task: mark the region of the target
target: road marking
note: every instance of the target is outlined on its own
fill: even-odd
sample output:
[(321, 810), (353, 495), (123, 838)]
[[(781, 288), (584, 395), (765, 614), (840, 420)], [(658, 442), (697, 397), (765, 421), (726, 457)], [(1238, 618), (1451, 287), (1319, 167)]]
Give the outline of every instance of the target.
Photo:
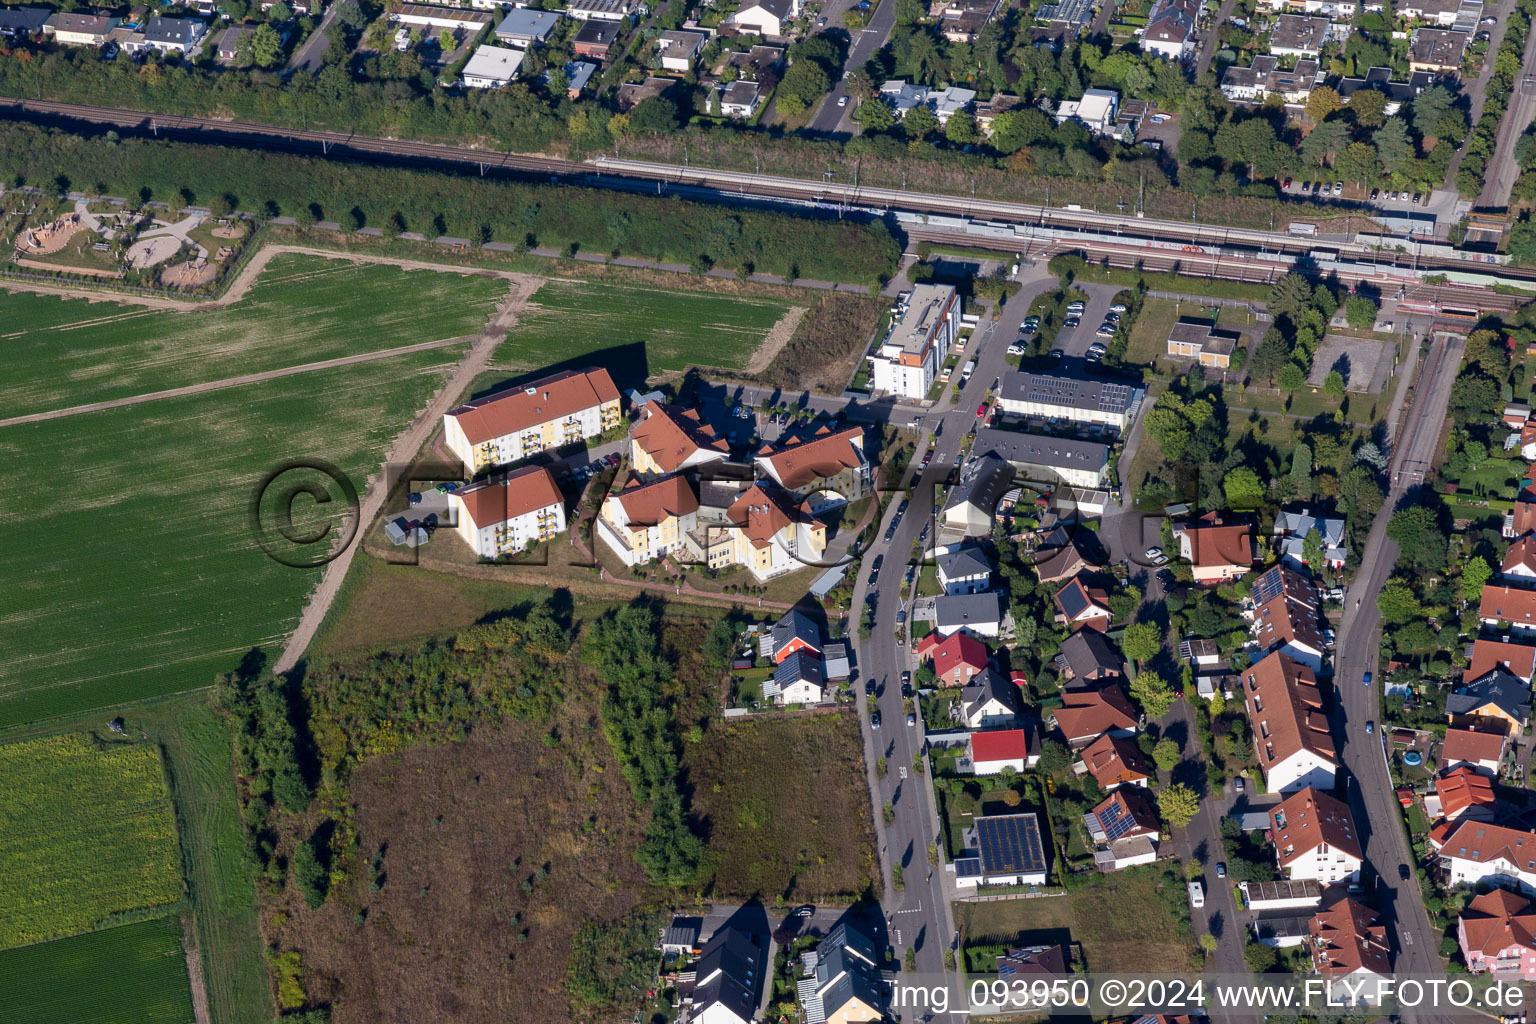
[(1413, 937), (1411, 933), (1405, 932), (1403, 934), (1405, 946), (1411, 946), (1413, 943)]
[(900, 779), (907, 779), (907, 768), (904, 766), (900, 768)]

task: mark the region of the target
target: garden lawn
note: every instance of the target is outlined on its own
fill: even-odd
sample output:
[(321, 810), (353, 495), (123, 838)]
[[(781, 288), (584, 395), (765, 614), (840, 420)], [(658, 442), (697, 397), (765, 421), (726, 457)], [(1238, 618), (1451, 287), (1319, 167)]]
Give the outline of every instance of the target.
[(101, 748), (79, 733), (0, 745), (0, 774), (7, 796), (0, 804), (0, 949), (87, 932), (108, 915), (175, 903), (183, 896), (173, 817), (157, 747), (126, 742)]
[[(0, 598), (0, 647), (11, 654), (0, 663), (0, 726), (206, 686), (255, 645), (275, 651), (290, 632), (320, 569), (295, 569), (266, 557), (254, 538), (249, 513), (258, 483), (271, 471), (298, 459), (323, 458), (347, 475), (359, 492), (403, 426), (417, 415), (463, 353), (460, 345), (202, 394), (29, 424), (0, 431), (0, 488), (14, 517), (29, 524), (27, 542), (12, 548), (10, 583)], [(345, 511), (339, 488), (331, 484), (336, 500), (322, 507), (301, 496), (295, 503), (297, 532), (307, 532), (326, 522), (314, 513)], [(288, 473), (275, 490), (324, 478), (311, 474)], [(325, 540), (298, 554), (324, 553)]]
[(680, 372), (694, 365), (743, 371), (773, 326), (790, 311), (790, 304), (772, 299), (738, 297), (687, 291), (668, 291), (585, 281), (551, 280), (538, 290), (529, 309), (493, 355), (493, 365), (514, 370), (579, 367), (598, 363), (608, 368), (622, 387), (641, 383), (649, 376), (669, 371)]
[(505, 280), (401, 269), (298, 254), (275, 255), (245, 299), (225, 309), (186, 313), (21, 293), (6, 294), (6, 315), (0, 327), (0, 356), (8, 372), (0, 379), (0, 418), (83, 405), (324, 360), (477, 334), (509, 291)]
[(194, 1018), (186, 961), (180, 942), (180, 926), (173, 916), (0, 953), (0, 992), (5, 992), (5, 1020), (37, 1024), (191, 1024)]

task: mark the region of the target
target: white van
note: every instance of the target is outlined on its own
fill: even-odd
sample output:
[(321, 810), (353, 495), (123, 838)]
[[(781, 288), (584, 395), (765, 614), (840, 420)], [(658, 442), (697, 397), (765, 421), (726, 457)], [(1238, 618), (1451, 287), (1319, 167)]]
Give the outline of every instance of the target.
[(1190, 903), (1193, 909), (1202, 909), (1204, 906), (1204, 891), (1202, 882), (1198, 880), (1189, 883), (1188, 888)]

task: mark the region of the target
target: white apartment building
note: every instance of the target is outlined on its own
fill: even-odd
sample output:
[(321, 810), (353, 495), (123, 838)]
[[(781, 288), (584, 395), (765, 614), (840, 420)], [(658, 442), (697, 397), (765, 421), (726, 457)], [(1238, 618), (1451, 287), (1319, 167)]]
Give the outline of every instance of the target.
[(447, 446), (473, 476), (485, 468), (510, 463), (548, 449), (593, 438), (620, 424), (619, 392), (604, 368), (566, 372), (498, 392), (455, 408), (444, 416), (444, 439)]
[(1243, 672), (1240, 677), (1255, 748), (1270, 792), (1289, 793), (1309, 788), (1332, 789), (1339, 761), (1321, 696), (1313, 671), (1276, 650)]
[(1528, 895), (1536, 895), (1536, 833), (1474, 820), (1463, 820), (1439, 845), (1439, 852), (1449, 885), (1475, 886), (1483, 881), (1493, 885), (1514, 885)]
[(919, 400), (924, 399), (937, 377), (941, 363), (959, 328), (961, 309), (957, 291), (951, 286), (921, 284), (914, 286), (889, 334), (872, 357), (874, 391)]
[(607, 546), (630, 567), (655, 560), (683, 548), (685, 534), (697, 528), (699, 501), (688, 478), (673, 474), (646, 485), (632, 476), (624, 488), (611, 491), (604, 501), (598, 523), (597, 533)]
[(1291, 881), (1312, 880), (1325, 887), (1337, 882), (1357, 879), (1363, 860), (1363, 854), (1347, 805), (1324, 792), (1309, 787), (1293, 794), (1271, 811), (1271, 831), (1279, 865)]
[(452, 493), (450, 497), (456, 516), (456, 532), (479, 557), (488, 559), (521, 552), (531, 543), (546, 540), (565, 530), (566, 523), (563, 499), (553, 477), (545, 467), (527, 467), (498, 478), (489, 479)]
[(998, 404), (1005, 413), (1016, 416), (1066, 420), (1074, 423), (1109, 426), (1121, 431), (1127, 427), (1142, 398), (1141, 390), (1122, 384), (1021, 371), (1014, 371), (1004, 376), (999, 389)]

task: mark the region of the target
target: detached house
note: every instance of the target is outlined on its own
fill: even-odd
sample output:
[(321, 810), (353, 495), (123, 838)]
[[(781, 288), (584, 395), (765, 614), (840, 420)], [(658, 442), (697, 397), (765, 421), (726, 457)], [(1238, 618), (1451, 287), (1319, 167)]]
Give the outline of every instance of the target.
[(1506, 552), (1501, 564), (1500, 577), (1508, 584), (1523, 586), (1536, 586), (1536, 534), (1527, 534), (1517, 540)]
[(1114, 617), (1107, 604), (1108, 595), (1100, 588), (1085, 584), (1081, 575), (1070, 581), (1053, 596), (1058, 612), (1058, 621), (1064, 621), (1069, 629), (1076, 630), (1085, 626), (1098, 631), (1106, 631)]
[(1486, 821), (1494, 820), (1496, 800), (1491, 779), (1470, 767), (1462, 766), (1442, 773), (1435, 780), (1435, 793), (1424, 796), (1425, 808), (1431, 819), (1455, 823), (1464, 818)]
[(1343, 802), (1322, 791), (1308, 787), (1292, 794), (1270, 811), (1272, 840), (1275, 846), (1279, 865), (1292, 881), (1310, 879), (1326, 886), (1342, 880), (1356, 880), (1364, 858), (1348, 808)]
[(785, 38), (788, 34), (790, 23), (800, 12), (799, 0), (747, 0), (730, 19), (733, 26), (742, 34), (756, 35), (771, 39)]
[(1070, 747), (1082, 747), (1108, 732), (1127, 736), (1137, 730), (1138, 718), (1124, 690), (1115, 682), (1097, 689), (1062, 691), (1063, 705), (1049, 712), (1049, 721), (1061, 732)]
[(1009, 728), (1017, 724), (1022, 707), (1018, 688), (1009, 680), (990, 667), (961, 689), (961, 706), (962, 720), (968, 729), (982, 729)]
[(541, 466), (519, 469), (499, 478), (485, 480), (451, 493), (450, 502), (455, 513), (456, 531), (478, 557), (489, 559), (523, 552), (529, 544), (546, 540), (562, 532), (566, 525), (563, 499), (557, 485), (547, 469)]
[(695, 969), (696, 981), (691, 997), (693, 1006), (688, 1019), (695, 1024), (749, 1024), (756, 1019), (760, 992), (772, 973), (772, 962), (768, 961), (760, 938), (728, 924), (716, 931), (706, 945)]
[(803, 650), (797, 650), (780, 661), (774, 671), (773, 683), (778, 691), (774, 698), (780, 705), (799, 704), (804, 705), (821, 703), (825, 697), (826, 682), (823, 663), (819, 655)]
[(1501, 761), (1506, 735), (1503, 731), (1453, 728), (1447, 728), (1441, 750), (1440, 759), (1442, 769), (1447, 770), (1465, 766), (1489, 776), (1496, 775)]
[(607, 371), (599, 367), (561, 373), (473, 400), (444, 415), (444, 443), (473, 476), (488, 467), (518, 461), (550, 448), (593, 438), (620, 425), (620, 395)]
[(1284, 511), (1276, 515), (1272, 536), (1284, 538), (1278, 546), (1286, 563), (1300, 572), (1309, 569), (1305, 556), (1306, 538), (1315, 531), (1322, 546), (1324, 567), (1342, 569), (1348, 557), (1344, 542), (1346, 524), (1343, 519), (1313, 517), (1306, 508), (1299, 513)]
[(962, 631), (941, 639), (936, 633), (929, 633), (917, 646), (915, 651), (920, 661), (932, 663), (940, 687), (965, 686), (989, 668), (989, 654), (986, 646), (972, 635)]
[(1094, 564), (1094, 558), (1099, 545), (1096, 534), (1085, 526), (1073, 523), (1071, 528), (1060, 526), (1055, 528), (1032, 554), (1035, 569), (1041, 582), (1049, 583), (1068, 579)]
[(807, 965), (814, 956), (811, 978), (802, 983), (801, 996), (808, 1019), (851, 1024), (884, 1020), (885, 984), (881, 975), (882, 961), (873, 942), (844, 919), (835, 924), (812, 953), (805, 956)]
[(1536, 634), (1536, 591), (1518, 587), (1488, 584), (1483, 587), (1478, 615), (1484, 626), (1496, 630), (1506, 623), (1514, 634), (1530, 637)]
[(1102, 634), (1091, 631), (1075, 633), (1064, 641), (1056, 662), (1064, 680), (1080, 684), (1121, 680), (1125, 674), (1125, 665), (1118, 650)]
[(1495, 639), (1479, 638), (1474, 641), (1469, 667), (1463, 674), (1463, 682), (1470, 682), (1480, 678), (1497, 668), (1503, 669), (1526, 683), (1531, 683), (1536, 673), (1536, 646), (1512, 642), (1508, 637)]
[(1339, 761), (1322, 698), (1312, 670), (1277, 651), (1263, 658), (1241, 674), (1243, 695), (1258, 758), (1270, 792), (1288, 793), (1314, 787), (1332, 789)]
[(793, 654), (806, 653), (818, 658), (821, 656), (821, 643), (820, 630), (806, 615), (796, 610), (791, 610), (775, 623), (770, 632), (774, 664), (781, 664)]
[(1446, 713), (1452, 726), (1482, 726), (1505, 729), (1513, 736), (1523, 732), (1531, 717), (1531, 688), (1527, 683), (1502, 668), (1494, 668), (1477, 679), (1460, 687), (1446, 699)]
[(1007, 729), (973, 731), (966, 740), (973, 773), (979, 776), (1000, 774), (1005, 767), (1021, 772), (1039, 762), (1039, 741), (1032, 729), (1013, 728)]
[(946, 528), (960, 530), (966, 537), (989, 536), (1004, 495), (1016, 485), (1014, 469), (998, 455), (986, 453), (967, 460), (962, 466), (958, 483), (949, 489), (942, 512), (943, 523)]
[(1480, 884), (1515, 886), (1528, 895), (1536, 894), (1536, 833), (1476, 820), (1464, 820), (1442, 837), (1432, 833), (1429, 844), (1438, 851), (1448, 884), (1474, 886)]
[(978, 637), (995, 639), (1001, 635), (1004, 612), (999, 593), (989, 592), (953, 595), (940, 595), (934, 599), (935, 621), (935, 632), (946, 638), (964, 630)]
[(1487, 973), (1519, 977), (1526, 982), (1536, 981), (1536, 906), (1521, 896), (1503, 889), (1495, 889), (1473, 898), (1459, 917), (1457, 929), (1459, 944), (1469, 971), (1474, 974)]
[(1144, 791), (1138, 788), (1121, 788), (1083, 816), (1083, 822), (1093, 842), (1100, 847), (1094, 851), (1095, 862), (1101, 871), (1119, 870), (1155, 861), (1158, 840), (1161, 832), (1160, 821)]
[(198, 45), (207, 29), (207, 23), (194, 19), (158, 17), (151, 17), (144, 29), (145, 45), (166, 54), (185, 55)]
[(1141, 48), (1164, 59), (1179, 60), (1193, 51), (1195, 30), (1199, 7), (1197, 0), (1158, 0), (1150, 12), (1141, 37)]
[(44, 35), (52, 37), (55, 42), (61, 45), (86, 46), (102, 46), (106, 41), (108, 36), (121, 22), (121, 18), (103, 12), (94, 14), (83, 12), (59, 12), (48, 17), (43, 26)]
[(973, 544), (951, 545), (936, 555), (936, 570), (938, 582), (946, 594), (976, 593), (989, 589), (992, 570), (991, 561), (979, 547)]
[(1239, 577), (1250, 571), (1256, 561), (1250, 528), (1244, 524), (1226, 524), (1218, 513), (1209, 513), (1192, 526), (1175, 526), (1173, 533), (1181, 557), (1191, 563), (1195, 583), (1212, 584)]
[(1113, 790), (1122, 785), (1147, 786), (1152, 778), (1152, 771), (1137, 745), (1128, 736), (1105, 733), (1082, 750), (1080, 771), (1091, 775), (1105, 791)]

